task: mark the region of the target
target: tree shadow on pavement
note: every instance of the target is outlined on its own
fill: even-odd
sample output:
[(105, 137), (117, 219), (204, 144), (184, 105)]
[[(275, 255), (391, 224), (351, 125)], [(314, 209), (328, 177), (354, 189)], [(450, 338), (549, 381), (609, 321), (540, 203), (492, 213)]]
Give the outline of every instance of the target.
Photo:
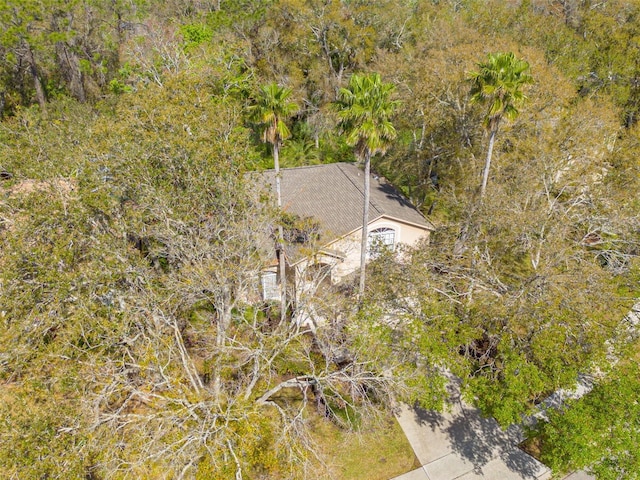
[(466, 415), (462, 414), (454, 417), (446, 428), (446, 432), (450, 439), (453, 451), (463, 458), (471, 462), (476, 470), (480, 469), (495, 457), (498, 453), (499, 446), (504, 445), (508, 440), (505, 433), (498, 427), (494, 420), (482, 417), (478, 413), (471, 415)]
[(429, 410), (425, 410), (417, 406), (412, 407), (417, 423), (422, 426), (430, 426), (432, 431), (435, 431), (437, 429), (441, 429), (445, 424), (445, 420), (441, 412)]
[(517, 447), (521, 439), (519, 429), (513, 429), (503, 430), (493, 418), (484, 418), (478, 410), (465, 408), (464, 413), (454, 417), (445, 429), (451, 441), (452, 450), (466, 460), (472, 463), (476, 471), (481, 471), (482, 467), (494, 459), (501, 458), (507, 468), (525, 478), (535, 479), (540, 473), (540, 464), (532, 457)]
[(524, 478), (536, 479), (542, 472), (545, 467), (533, 457), (517, 447), (513, 447), (504, 453), (501, 456), (506, 466), (511, 470), (520, 474)]
[[(442, 429), (449, 421), (442, 412), (431, 410), (426, 410), (415, 404), (413, 408), (417, 423), (420, 425), (430, 425), (432, 432), (437, 428)], [(447, 396), (444, 407), (445, 412), (461, 405), (461, 399), (460, 388), (461, 380), (447, 373), (448, 380), (446, 388)]]

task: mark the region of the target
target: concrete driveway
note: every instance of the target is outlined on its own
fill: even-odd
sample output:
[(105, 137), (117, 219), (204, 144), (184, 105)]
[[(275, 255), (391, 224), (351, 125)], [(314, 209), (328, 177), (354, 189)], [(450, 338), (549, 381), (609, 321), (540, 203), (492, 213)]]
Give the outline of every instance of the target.
[(523, 431), (518, 425), (503, 431), (494, 419), (483, 417), (479, 410), (466, 404), (461, 400), (456, 380), (452, 379), (450, 386), (451, 402), (450, 410), (446, 412), (427, 411), (404, 405), (400, 407), (397, 418), (422, 467), (398, 477), (393, 480), (470, 480), (474, 479), (509, 480), (545, 480), (551, 478), (551, 472), (549, 468), (517, 447), (523, 439)]
[[(449, 410), (445, 412), (428, 411), (403, 405), (399, 407), (396, 417), (416, 455), (422, 466), (391, 480), (547, 480), (552, 478), (552, 473), (549, 468), (517, 447), (524, 439), (524, 433), (521, 426), (513, 425), (506, 430), (502, 429), (494, 419), (484, 417), (479, 410), (463, 402), (460, 395), (460, 380), (450, 375), (448, 385), (450, 400)], [(581, 471), (566, 476), (563, 480), (595, 480), (595, 477)]]
[(399, 477), (395, 480), (460, 480), (483, 479), (518, 480), (545, 480), (551, 478), (550, 469), (517, 447), (522, 438), (521, 433), (517, 428), (506, 431), (502, 430), (495, 420), (483, 417), (477, 409), (462, 406), (452, 411), (444, 413), (430, 412), (403, 406), (397, 417), (422, 467)]

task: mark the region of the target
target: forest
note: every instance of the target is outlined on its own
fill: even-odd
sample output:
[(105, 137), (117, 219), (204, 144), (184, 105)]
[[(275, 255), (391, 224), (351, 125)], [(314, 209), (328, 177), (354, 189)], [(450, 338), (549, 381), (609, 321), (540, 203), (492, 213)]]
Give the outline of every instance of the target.
[[(237, 479), (354, 478), (334, 470), (326, 444), (328, 437), (385, 428), (398, 401), (433, 409), (446, 408), (446, 371), (461, 378), (464, 398), (505, 426), (517, 422), (556, 389), (574, 387), (579, 373), (596, 373), (600, 380), (592, 392), (536, 426), (540, 458), (558, 474), (582, 468), (604, 479), (640, 479), (640, 342), (624, 320), (640, 295), (640, 2), (629, 0), (0, 0), (0, 477), (15, 479), (117, 479), (134, 478)], [(275, 255), (262, 241), (292, 226), (268, 193), (255, 188), (248, 173), (273, 168), (276, 149), (281, 167), (359, 161), (363, 151), (342, 112), (353, 78), (379, 78), (388, 94), (389, 127), (370, 153), (371, 169), (390, 179), (436, 227), (429, 242), (396, 254), (387, 251), (367, 265), (365, 290), (358, 295), (358, 279), (311, 292), (303, 301), (329, 321), (312, 330), (292, 320), (292, 306), (247, 300), (258, 291), (261, 270)], [(275, 144), (255, 111), (270, 88), (287, 96)], [(491, 71), (515, 71), (496, 89)]]

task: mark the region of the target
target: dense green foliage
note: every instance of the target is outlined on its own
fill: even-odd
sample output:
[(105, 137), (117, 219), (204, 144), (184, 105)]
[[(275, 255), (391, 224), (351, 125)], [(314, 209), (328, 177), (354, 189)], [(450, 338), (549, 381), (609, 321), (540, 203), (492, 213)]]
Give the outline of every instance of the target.
[[(437, 408), (445, 399), (443, 368), (461, 376), (466, 397), (507, 425), (556, 388), (573, 386), (579, 372), (610, 369), (609, 380), (542, 429), (548, 448), (545, 459), (559, 469), (591, 466), (605, 479), (638, 469), (631, 445), (637, 442), (637, 367), (609, 367), (607, 354), (628, 348), (619, 324), (640, 291), (640, 88), (638, 64), (640, 4), (623, 0), (507, 1), (320, 0), (12, 1), (0, 0), (0, 445), (0, 476), (10, 478), (235, 478), (306, 478), (323, 475), (305, 411), (312, 407), (340, 427), (354, 430), (399, 399)], [(349, 82), (377, 71), (396, 114), (384, 117), (385, 157), (369, 144), (372, 167), (404, 191), (437, 226), (430, 243), (398, 255), (384, 254), (369, 266), (367, 288), (358, 311), (347, 284), (337, 291), (319, 288), (303, 301), (329, 321), (313, 333), (291, 322), (279, 322), (278, 306), (258, 302), (259, 271), (274, 257), (273, 230), (284, 223), (245, 173), (274, 165), (252, 111), (263, 85), (280, 85), (301, 109), (286, 112), (288, 139), (281, 128), (281, 166), (350, 160), (361, 136), (332, 105), (346, 102)], [(528, 63), (527, 105), (496, 136), (488, 194), (477, 201), (488, 138), (483, 123), (488, 110), (474, 103), (471, 73), (495, 52), (508, 52)]]
[(569, 404), (565, 410), (558, 412), (553, 412), (548, 423), (542, 423), (538, 433), (543, 443), (542, 458), (554, 468), (563, 471), (569, 471), (574, 469), (589, 468), (601, 479), (613, 480), (622, 478), (631, 480), (640, 478), (640, 406), (638, 399), (640, 395), (640, 370), (637, 363), (622, 366), (613, 377), (595, 387), (594, 391), (584, 398)]

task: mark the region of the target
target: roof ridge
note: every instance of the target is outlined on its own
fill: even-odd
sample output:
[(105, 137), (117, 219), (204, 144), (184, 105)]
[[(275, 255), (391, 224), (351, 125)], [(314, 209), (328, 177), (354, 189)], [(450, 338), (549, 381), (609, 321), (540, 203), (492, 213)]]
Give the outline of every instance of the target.
[[(340, 162), (336, 164), (345, 177), (352, 183), (361, 194), (364, 198), (364, 192), (358, 184), (352, 180), (352, 179), (341, 167), (342, 164), (355, 165), (354, 163)], [(380, 215), (384, 214), (384, 211), (379, 208), (372, 200), (370, 195), (369, 199), (369, 203)]]

